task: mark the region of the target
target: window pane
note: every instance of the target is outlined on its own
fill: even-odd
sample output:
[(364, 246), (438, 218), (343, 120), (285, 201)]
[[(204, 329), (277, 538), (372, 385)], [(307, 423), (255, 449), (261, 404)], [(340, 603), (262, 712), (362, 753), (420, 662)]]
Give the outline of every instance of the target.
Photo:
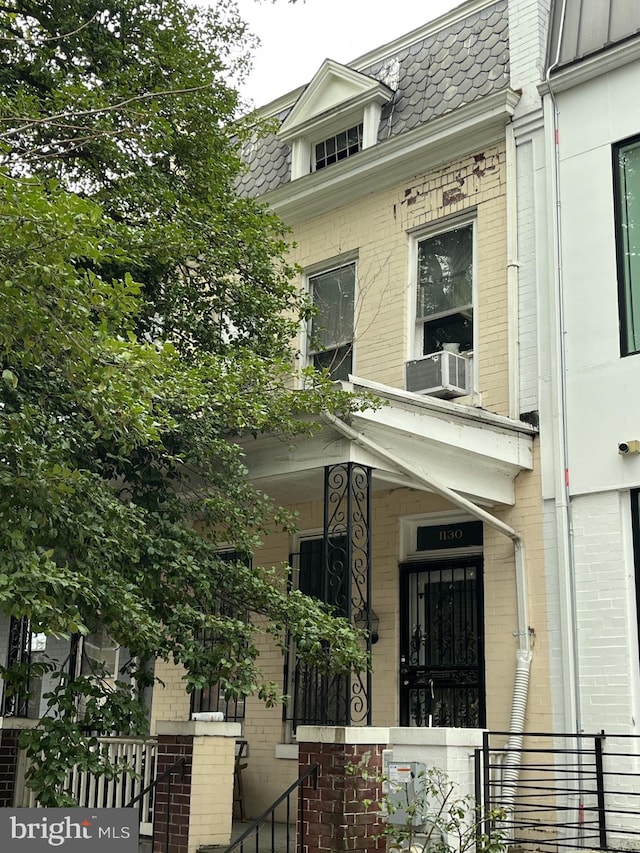
[(336, 381), (340, 380), (347, 381), (349, 375), (352, 371), (352, 351), (351, 344), (342, 347), (324, 351), (315, 355), (313, 359), (314, 367), (319, 370), (326, 369), (329, 373), (332, 379)]
[(619, 188), (619, 231), (618, 235), (620, 264), (621, 268), (623, 302), (621, 306), (622, 346), (624, 354), (640, 351), (640, 141), (618, 148)]
[(467, 306), (472, 305), (473, 241), (473, 230), (470, 224), (421, 241), (418, 247), (418, 268), (417, 317), (421, 318)]
[(313, 302), (317, 309), (317, 313), (313, 318), (311, 326), (311, 352), (329, 349), (352, 341), (353, 331), (355, 278), (355, 263), (333, 270), (311, 278), (311, 294)]
[(356, 153), (362, 148), (362, 133), (363, 125), (361, 124), (339, 133), (315, 145), (315, 169), (316, 171)]
[(110, 676), (117, 677), (118, 653), (119, 646), (110, 638), (105, 628), (100, 631), (88, 634), (84, 639), (83, 653), (81, 667), (81, 674), (87, 674), (100, 673), (102, 669)]
[[(425, 323), (424, 328), (423, 354), (427, 354), (441, 351), (447, 344), (458, 345), (457, 352), (467, 352), (473, 349), (473, 332), (472, 311), (450, 315)], [(452, 346), (453, 352), (457, 350)]]

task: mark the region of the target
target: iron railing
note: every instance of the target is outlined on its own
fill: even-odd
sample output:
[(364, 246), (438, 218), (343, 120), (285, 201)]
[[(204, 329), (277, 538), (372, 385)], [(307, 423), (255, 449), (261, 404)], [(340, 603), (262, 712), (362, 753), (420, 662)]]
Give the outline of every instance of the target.
[(527, 850), (546, 851), (568, 851), (578, 849), (620, 851), (640, 848), (640, 736), (608, 734), (603, 731), (595, 734), (568, 734), (526, 733), (522, 747), (516, 748), (509, 744), (509, 732), (486, 732), (482, 749), (476, 752), (476, 796), (484, 815), (493, 817), (510, 842)]
[[(334, 612), (356, 625), (367, 628), (366, 650), (370, 655), (372, 642), (371, 571), (372, 468), (345, 461), (324, 468), (323, 538), (301, 540), (300, 554), (290, 556), (291, 586), (331, 606)], [(284, 707), (285, 719), (293, 731), (300, 725), (371, 725), (371, 672), (333, 675), (295, 659), (295, 650), (292, 643), (285, 666), (285, 692), (292, 695), (293, 701)]]
[(2, 683), (3, 691), (1, 712), (3, 717), (25, 717), (38, 718), (37, 710), (30, 706), (29, 698), (33, 691), (31, 667), (32, 659), (32, 634), (29, 620), (25, 617), (19, 618), (12, 616), (10, 622), (6, 664), (7, 668), (20, 667), (24, 678), (24, 683), (20, 689), (11, 693), (4, 682)]
[[(313, 764), (258, 818), (249, 825), (231, 844), (224, 853), (276, 853), (295, 853), (296, 849), (303, 850), (305, 823), (305, 799), (303, 795), (305, 784), (310, 784), (314, 790), (317, 786), (318, 764)], [(295, 832), (290, 820), (294, 814), (292, 799), (294, 794), (297, 794), (297, 825)], [(283, 820), (276, 822), (276, 813), (278, 809)]]

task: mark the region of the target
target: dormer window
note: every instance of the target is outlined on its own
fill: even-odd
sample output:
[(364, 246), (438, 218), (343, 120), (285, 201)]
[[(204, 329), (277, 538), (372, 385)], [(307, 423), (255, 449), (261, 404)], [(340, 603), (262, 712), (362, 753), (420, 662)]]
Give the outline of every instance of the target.
[(315, 145), (315, 157), (314, 170), (317, 171), (346, 158), (362, 150), (363, 124), (360, 124), (347, 130), (332, 136)]
[(291, 145), (291, 180), (296, 179), (338, 163), (365, 149), (377, 144), (382, 106), (392, 98), (394, 92), (381, 81), (327, 59), (294, 106), (280, 128), (279, 137)]

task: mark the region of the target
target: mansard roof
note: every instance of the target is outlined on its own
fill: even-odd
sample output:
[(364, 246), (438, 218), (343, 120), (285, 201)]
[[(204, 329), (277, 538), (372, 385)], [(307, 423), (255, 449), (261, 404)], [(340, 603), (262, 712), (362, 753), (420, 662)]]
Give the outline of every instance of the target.
[[(291, 124), (295, 125), (296, 106), (302, 115), (306, 89), (318, 88), (319, 76), (325, 69), (351, 68), (354, 80), (370, 78), (373, 87), (380, 84), (380, 91), (388, 91), (388, 98), (382, 107), (378, 133), (378, 145), (480, 99), (507, 89), (509, 82), (508, 25), (507, 0), (481, 3), (471, 0), (431, 25), (427, 25), (347, 66), (325, 62), (310, 84), (301, 92), (293, 93), (289, 102), (282, 98), (276, 102), (280, 107), (274, 116), (286, 129), (289, 116), (293, 113)], [(281, 187), (290, 180), (291, 148), (279, 135), (271, 135), (246, 145), (242, 153), (249, 170), (241, 178), (238, 189), (241, 194), (256, 197)]]

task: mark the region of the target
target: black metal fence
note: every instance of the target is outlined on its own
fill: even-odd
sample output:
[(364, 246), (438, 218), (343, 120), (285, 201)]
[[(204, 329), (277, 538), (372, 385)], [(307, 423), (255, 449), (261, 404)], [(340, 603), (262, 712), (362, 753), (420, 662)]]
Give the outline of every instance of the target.
[(595, 734), (571, 734), (527, 733), (521, 743), (507, 732), (485, 732), (483, 749), (476, 752), (476, 795), (486, 821), (493, 820), (511, 843), (532, 851), (588, 849), (593, 850), (624, 851), (640, 848), (640, 736), (609, 734), (603, 731)]
[[(249, 825), (231, 844), (223, 853), (280, 853), (296, 853), (304, 850), (305, 800), (303, 793), (305, 787), (314, 789), (317, 787), (318, 765), (314, 764), (310, 767), (258, 818)], [(279, 821), (275, 819), (277, 812), (281, 812)], [(297, 825), (291, 823), (295, 820)]]

